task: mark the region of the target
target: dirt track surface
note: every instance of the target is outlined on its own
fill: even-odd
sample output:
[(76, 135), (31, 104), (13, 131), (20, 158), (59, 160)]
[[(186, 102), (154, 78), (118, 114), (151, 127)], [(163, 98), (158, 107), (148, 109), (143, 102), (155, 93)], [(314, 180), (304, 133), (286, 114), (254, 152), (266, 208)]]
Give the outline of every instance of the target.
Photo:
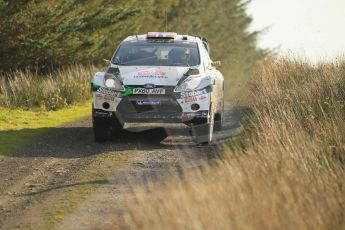
[(218, 140), (214, 146), (196, 147), (190, 135), (190, 130), (184, 126), (170, 126), (165, 128), (129, 127), (119, 139), (100, 144), (94, 142), (90, 118), (54, 129), (14, 151), (11, 155), (0, 160), (0, 229), (102, 229), (125, 228), (123, 217), (126, 208), (125, 204), (127, 200), (131, 199), (132, 187), (138, 185), (144, 186), (148, 183), (166, 179), (173, 173), (178, 174), (184, 168), (193, 169), (213, 160), (221, 150), (222, 139), (236, 134), (241, 131), (240, 121), (243, 115), (243, 108), (235, 108), (227, 112), (225, 130), (215, 135)]

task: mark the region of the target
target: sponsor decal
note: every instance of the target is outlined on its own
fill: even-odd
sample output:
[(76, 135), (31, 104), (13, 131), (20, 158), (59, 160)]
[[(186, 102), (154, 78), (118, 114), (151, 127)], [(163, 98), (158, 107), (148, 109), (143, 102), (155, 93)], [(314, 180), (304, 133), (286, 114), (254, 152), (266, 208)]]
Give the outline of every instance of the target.
[(204, 94), (208, 93), (207, 92), (207, 90), (205, 89), (201, 90), (186, 92), (181, 92), (181, 98), (191, 97), (198, 96)]
[(165, 89), (163, 88), (145, 89), (147, 88), (134, 88), (133, 90), (133, 94), (153, 94), (160, 95), (165, 94)]
[(93, 91), (97, 91), (100, 87), (100, 86), (92, 82), (91, 85), (92, 92)]
[(104, 95), (104, 100), (113, 101), (115, 100), (115, 96), (109, 95)]
[(197, 96), (201, 96), (202, 95), (205, 97), (207, 98), (207, 95), (204, 95), (203, 94), (206, 94), (212, 92), (213, 88), (212, 90), (212, 85), (210, 85), (202, 89), (193, 91), (189, 91), (177, 93), (175, 94), (176, 98), (183, 99), (189, 97), (194, 97), (195, 95), (200, 100), (201, 97), (199, 97)]
[(139, 71), (135, 76), (134, 74), (134, 78), (167, 78), (167, 73), (163, 71), (159, 70), (142, 70), (144, 71)]
[(124, 96), (128, 96), (133, 94), (133, 89), (134, 88), (130, 87), (125, 86), (125, 91), (123, 95)]
[(184, 100), (185, 103), (189, 103), (196, 102), (198, 100), (196, 96), (192, 96), (194, 97), (186, 97)]
[(136, 103), (138, 105), (160, 105), (160, 101), (158, 100), (137, 100)]
[(97, 91), (97, 92), (107, 95), (115, 96), (116, 95), (115, 91), (110, 90), (102, 87), (100, 87)]
[(103, 99), (103, 95), (101, 94), (96, 94), (96, 98), (99, 99)]
[(133, 94), (133, 89), (134, 88), (130, 87), (125, 86), (125, 91), (123, 92), (115, 92), (115, 96), (121, 98), (126, 97), (124, 96), (128, 96)]

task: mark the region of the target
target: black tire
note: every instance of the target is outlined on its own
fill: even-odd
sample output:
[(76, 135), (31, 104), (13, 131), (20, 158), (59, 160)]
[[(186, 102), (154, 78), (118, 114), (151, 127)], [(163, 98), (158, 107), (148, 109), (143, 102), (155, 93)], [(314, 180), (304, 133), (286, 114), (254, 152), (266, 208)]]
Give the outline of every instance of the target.
[(96, 142), (103, 142), (107, 141), (110, 135), (111, 128), (110, 125), (109, 119), (105, 118), (93, 118), (93, 127), (94, 137)]
[(214, 124), (214, 130), (217, 131), (221, 131), (223, 128), (223, 113), (217, 113), (216, 115), (215, 113)]
[[(215, 114), (214, 121), (214, 130), (217, 131), (221, 131), (223, 129), (224, 125), (224, 94), (223, 97), (220, 111), (219, 112)], [(224, 83), (223, 85), (223, 91), (224, 89)]]

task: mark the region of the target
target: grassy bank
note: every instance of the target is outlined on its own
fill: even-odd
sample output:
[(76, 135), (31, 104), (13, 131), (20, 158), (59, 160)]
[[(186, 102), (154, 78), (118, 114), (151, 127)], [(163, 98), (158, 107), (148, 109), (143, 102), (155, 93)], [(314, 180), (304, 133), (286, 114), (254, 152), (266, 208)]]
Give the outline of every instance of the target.
[(187, 171), (185, 178), (193, 178), (193, 180), (181, 180), (177, 178), (163, 185), (153, 185), (149, 192), (138, 189), (136, 193), (136, 200), (127, 216), (127, 223), (133, 229), (275, 229), (345, 229), (345, 143), (345, 77), (345, 62), (322, 64), (315, 66), (294, 60), (269, 60), (263, 61), (258, 67), (251, 83), (251, 98), (254, 115), (250, 123), (250, 134), (244, 142), (245, 148), (232, 148), (226, 151), (223, 159), (216, 167), (205, 166), (201, 172), (189, 176)]
[(47, 131), (52, 127), (56, 127), (65, 123), (71, 122), (91, 114), (90, 102), (67, 107), (57, 111), (33, 110), (30, 111), (21, 109), (11, 109), (0, 107), (0, 155), (5, 155), (7, 154), (16, 147), (41, 134)]
[(66, 67), (49, 74), (40, 75), (36, 73), (28, 71), (16, 71), (0, 75), (0, 106), (11, 108), (23, 108), (25, 109), (40, 108), (44, 110), (57, 110), (76, 103), (84, 102), (91, 98), (90, 89), (90, 84), (92, 76), (96, 71), (96, 67), (92, 65), (71, 65), (73, 66)]

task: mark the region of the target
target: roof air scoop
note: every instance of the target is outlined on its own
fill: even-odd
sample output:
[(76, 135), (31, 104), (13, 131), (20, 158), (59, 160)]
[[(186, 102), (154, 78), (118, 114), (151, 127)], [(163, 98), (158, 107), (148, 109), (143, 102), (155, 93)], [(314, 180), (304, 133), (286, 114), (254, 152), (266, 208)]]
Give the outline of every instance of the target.
[(175, 38), (177, 35), (177, 33), (173, 32), (148, 32), (147, 35), (147, 39), (175, 39)]

